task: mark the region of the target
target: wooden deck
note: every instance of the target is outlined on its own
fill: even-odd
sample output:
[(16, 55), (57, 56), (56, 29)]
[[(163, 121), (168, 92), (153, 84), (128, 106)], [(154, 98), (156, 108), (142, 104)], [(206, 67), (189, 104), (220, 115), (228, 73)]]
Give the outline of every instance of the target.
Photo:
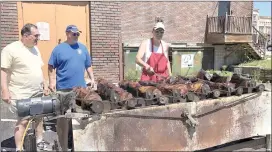
[(252, 21), (251, 17), (240, 17), (228, 15), (224, 16), (210, 17), (207, 17), (207, 29), (206, 42), (208, 43), (215, 44), (236, 43), (245, 43), (252, 42)]

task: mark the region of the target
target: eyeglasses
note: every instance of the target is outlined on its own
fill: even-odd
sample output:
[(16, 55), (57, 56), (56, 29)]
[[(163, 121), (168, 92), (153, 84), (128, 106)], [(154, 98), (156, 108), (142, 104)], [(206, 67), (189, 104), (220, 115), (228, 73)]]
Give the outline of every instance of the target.
[(27, 36), (34, 36), (35, 38), (39, 38), (40, 36), (40, 34), (32, 35), (34, 34), (30, 34)]
[(80, 33), (73, 33), (73, 36), (80, 36)]
[(40, 34), (35, 34), (37, 35), (33, 35), (34, 37), (39, 38), (40, 36)]

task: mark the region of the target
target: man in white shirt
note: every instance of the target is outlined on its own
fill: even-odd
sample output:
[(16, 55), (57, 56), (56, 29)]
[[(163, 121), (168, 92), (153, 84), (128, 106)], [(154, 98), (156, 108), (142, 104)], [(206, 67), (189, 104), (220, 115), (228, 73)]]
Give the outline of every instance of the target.
[(142, 66), (142, 74), (140, 80), (143, 81), (152, 81), (156, 82), (162, 79), (162, 77), (168, 77), (172, 75), (171, 70), (170, 62), (168, 56), (169, 45), (165, 42), (162, 39), (165, 31), (165, 27), (163, 23), (162, 19), (159, 19), (157, 23), (154, 26), (152, 31), (153, 37), (149, 39), (143, 41), (140, 46), (138, 52), (136, 56), (136, 63), (141, 66)]
[[(18, 41), (12, 43), (6, 46), (1, 52), (1, 99), (8, 104), (11, 104), (13, 107), (16, 106), (16, 100), (21, 99), (29, 98), (35, 93), (41, 89), (43, 84), (45, 93), (47, 94), (47, 86), (45, 83), (42, 70), (43, 63), (40, 52), (36, 46), (40, 35), (37, 26), (28, 23), (22, 28), (21, 33), (22, 38)], [(14, 134), (16, 147), (16, 151), (18, 151), (21, 145), (21, 141), (28, 122), (27, 120), (21, 120), (18, 118), (15, 129)], [(38, 147), (42, 143), (43, 137), (43, 130), (42, 121), (38, 119), (37, 126), (37, 141)]]

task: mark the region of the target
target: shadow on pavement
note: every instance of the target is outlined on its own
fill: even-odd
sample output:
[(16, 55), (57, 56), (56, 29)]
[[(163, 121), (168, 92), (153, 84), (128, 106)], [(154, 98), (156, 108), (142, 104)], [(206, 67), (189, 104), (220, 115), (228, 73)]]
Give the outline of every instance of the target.
[(4, 151), (11, 151), (11, 149), (15, 149), (14, 150), (16, 149), (15, 143), (14, 136), (11, 137), (2, 141), (1, 144), (1, 152)]

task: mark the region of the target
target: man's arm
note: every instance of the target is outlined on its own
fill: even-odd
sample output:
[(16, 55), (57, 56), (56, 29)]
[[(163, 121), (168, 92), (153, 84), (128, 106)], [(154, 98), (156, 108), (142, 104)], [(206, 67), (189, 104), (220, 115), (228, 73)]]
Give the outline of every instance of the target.
[(43, 72), (43, 92), (45, 95), (49, 95), (49, 91), (48, 88), (49, 90), (49, 85), (46, 80), (45, 78), (46, 76), (45, 72)]
[(150, 66), (142, 60), (142, 58), (146, 50), (146, 43), (148, 42), (144, 41), (143, 41), (140, 46), (136, 56), (136, 63), (142, 67), (148, 69)]
[(50, 58), (48, 62), (48, 71), (49, 85), (49, 89), (53, 92), (57, 91), (56, 90), (56, 78), (55, 74), (56, 76), (55, 68), (58, 66), (57, 61), (57, 50), (55, 47), (51, 54)]
[(9, 73), (8, 68), (9, 70), (12, 64), (13, 59), (12, 54), (8, 48), (6, 46), (1, 52), (1, 96), (2, 100), (8, 103), (10, 103), (10, 99), (11, 99), (10, 93), (8, 87), (8, 80), (7, 82), (8, 73), (8, 71)]
[(1, 68), (1, 99), (5, 102), (9, 104), (11, 99), (10, 93), (8, 89), (7, 80), (7, 70), (3, 68)]
[(53, 67), (53, 66), (48, 64), (48, 70), (49, 84), (49, 89), (54, 92), (56, 91), (56, 84), (55, 71)]
[[(47, 82), (46, 81), (45, 77), (44, 76), (43, 85), (43, 89), (45, 90), (49, 87)], [(45, 76), (45, 72), (43, 75)]]
[(94, 76), (93, 72), (92, 63), (91, 57), (87, 48), (88, 47), (84, 47), (86, 56), (85, 65), (85, 66), (88, 76), (91, 80), (92, 86), (94, 83)]
[(88, 75), (92, 82), (93, 80), (94, 82), (94, 77), (93, 70), (92, 66), (88, 67), (86, 70)]
[(172, 76), (171, 67), (169, 59), (169, 55), (168, 57), (169, 53), (169, 45), (167, 43), (167, 57), (168, 61), (167, 65), (169, 76)]
[(4, 90), (8, 90), (7, 79), (7, 74), (8, 70), (4, 68), (1, 68), (1, 90), (3, 91)]
[(8, 90), (7, 79), (7, 69), (1, 68), (1, 90), (4, 91)]

